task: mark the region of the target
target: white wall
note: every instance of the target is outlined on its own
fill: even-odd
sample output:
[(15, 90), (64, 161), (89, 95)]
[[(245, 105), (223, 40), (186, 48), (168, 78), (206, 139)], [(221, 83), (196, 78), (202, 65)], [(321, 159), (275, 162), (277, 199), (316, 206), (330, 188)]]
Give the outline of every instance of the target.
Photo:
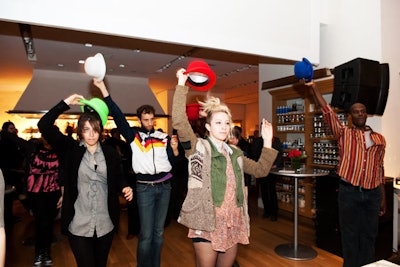
[(400, 159), (400, 147), (399, 128), (398, 124), (400, 111), (400, 107), (399, 103), (400, 99), (400, 45), (400, 31), (399, 27), (400, 23), (400, 1), (396, 0), (382, 0), (382, 20), (381, 24), (382, 30), (382, 62), (389, 63), (390, 75), (389, 96), (387, 102), (385, 111), (382, 117), (382, 132), (386, 138), (387, 144), (385, 159), (385, 172), (387, 176), (394, 177), (400, 177), (400, 167), (399, 163)]
[(305, 52), (313, 61), (319, 61), (319, 0), (252, 0), (246, 1), (236, 0), (224, 1), (206, 0), (194, 2), (178, 0), (160, 1), (140, 1), (122, 0), (113, 2), (104, 0), (79, 0), (61, 1), (37, 0), (33, 3), (27, 0), (0, 0), (0, 19), (42, 25), (72, 29), (159, 41), (213, 48), (293, 60), (300, 57)]
[(266, 91), (261, 91), (261, 87), (263, 82), (272, 80), (295, 74), (294, 73), (294, 65), (281, 65), (259, 64), (259, 85), (260, 89), (259, 96), (259, 103), (264, 103), (261, 105), (259, 105), (259, 122), (263, 117), (272, 122), (272, 98), (268, 90)]
[(321, 24), (320, 41), (321, 48), (320, 53), (320, 67), (328, 67), (332, 68), (346, 62), (358, 57), (381, 61), (381, 12), (380, 4), (381, 0), (337, 0), (333, 1), (325, 0), (321, 0), (323, 9), (329, 10), (329, 12), (322, 12), (324, 16), (323, 20), (324, 24)]

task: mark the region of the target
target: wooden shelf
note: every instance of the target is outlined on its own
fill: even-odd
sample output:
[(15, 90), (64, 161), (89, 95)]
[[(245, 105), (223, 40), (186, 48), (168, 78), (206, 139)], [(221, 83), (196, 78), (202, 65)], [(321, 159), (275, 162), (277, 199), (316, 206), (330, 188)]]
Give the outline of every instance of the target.
[(336, 141), (337, 139), (335, 137), (331, 136), (328, 136), (324, 137), (310, 137), (310, 140), (315, 141)]
[[(312, 91), (308, 86), (301, 84), (296, 80), (286, 87), (268, 91), (272, 95), (273, 114), (273, 118), (272, 122), (274, 127), (274, 133), (280, 138), (282, 142), (292, 140), (300, 137), (303, 139), (304, 149), (307, 155), (302, 161), (307, 168), (316, 167), (320, 167), (325, 169), (329, 169), (335, 167), (328, 165), (318, 165), (313, 163), (314, 157), (314, 151), (313, 144), (315, 141), (328, 140), (326, 141), (335, 140), (333, 137), (323, 137), (313, 138), (314, 130), (314, 116), (322, 113), (318, 110), (314, 110), (318, 107), (314, 98)], [(277, 113), (277, 106), (290, 106), (295, 101), (302, 102), (304, 112), (302, 112), (304, 120), (300, 122), (278, 122), (278, 116), (283, 116)], [(315, 207), (314, 190), (314, 186), (312, 178), (304, 180), (302, 185), (305, 189), (305, 193), (298, 193), (299, 197), (304, 198), (305, 202), (305, 208), (299, 208), (299, 215), (310, 218), (314, 216)], [(315, 81), (321, 94), (329, 94), (333, 92), (334, 86), (334, 79), (325, 79), (320, 81)], [(292, 200), (289, 195), (289, 203), (279, 200), (278, 208), (293, 213), (293, 205)], [(304, 131), (278, 131), (277, 129), (289, 125), (304, 125)], [(283, 86), (282, 81), (271, 81), (267, 83), (263, 83), (263, 90), (268, 89), (275, 89), (269, 86)], [(281, 196), (285, 194), (294, 194), (293, 190), (283, 191), (277, 190)], [(286, 81), (293, 79), (289, 77)], [(321, 70), (322, 74), (325, 71)]]
[(294, 131), (276, 131), (276, 134), (283, 133), (283, 134), (288, 133), (303, 133), (304, 135), (305, 131), (296, 131), (292, 130)]
[(311, 166), (315, 168), (331, 169), (333, 169), (337, 166), (332, 165), (320, 164), (312, 164)]

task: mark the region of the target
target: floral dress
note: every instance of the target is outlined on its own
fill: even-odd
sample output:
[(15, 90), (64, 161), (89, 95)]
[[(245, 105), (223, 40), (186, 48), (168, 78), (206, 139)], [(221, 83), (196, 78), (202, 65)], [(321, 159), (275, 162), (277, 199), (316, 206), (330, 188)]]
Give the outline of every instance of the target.
[(216, 221), (216, 229), (212, 232), (207, 232), (193, 229), (189, 229), (188, 238), (201, 238), (211, 241), (212, 249), (216, 251), (224, 252), (238, 243), (245, 244), (243, 245), (249, 244), (243, 210), (241, 207), (237, 207), (236, 202), (236, 181), (231, 161), (225, 150), (221, 150), (227, 161), (227, 168), (226, 172), (227, 182), (225, 195), (221, 207), (215, 207)]

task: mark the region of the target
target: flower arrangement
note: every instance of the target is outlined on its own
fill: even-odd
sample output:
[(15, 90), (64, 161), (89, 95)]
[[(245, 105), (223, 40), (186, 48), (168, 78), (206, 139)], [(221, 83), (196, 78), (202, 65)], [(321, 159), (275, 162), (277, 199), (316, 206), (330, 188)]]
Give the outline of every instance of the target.
[(304, 158), (302, 152), (298, 149), (292, 149), (288, 154), (288, 159), (289, 157), (291, 161), (291, 165), (292, 169), (296, 170), (300, 169), (301, 161), (300, 163), (301, 158)]
[(298, 149), (295, 149), (291, 150), (288, 154), (288, 156), (290, 159), (294, 158), (298, 157), (296, 158), (301, 158), (302, 154), (302, 152)]

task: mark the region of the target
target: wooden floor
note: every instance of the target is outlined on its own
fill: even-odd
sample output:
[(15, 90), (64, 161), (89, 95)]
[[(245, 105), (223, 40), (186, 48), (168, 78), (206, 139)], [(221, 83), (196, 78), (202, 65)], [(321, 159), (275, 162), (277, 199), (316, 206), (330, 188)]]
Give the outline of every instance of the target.
[[(274, 222), (262, 218), (262, 210), (256, 207), (256, 198), (250, 202), (251, 230), (250, 245), (239, 247), (237, 261), (241, 267), (260, 267), (269, 266), (278, 267), (282, 266), (311, 267), (340, 267), (343, 262), (342, 258), (315, 247), (314, 242), (315, 238), (313, 224), (299, 223), (299, 243), (310, 245), (318, 252), (318, 256), (312, 260), (300, 261), (286, 259), (277, 255), (274, 250), (277, 245), (293, 242), (293, 223), (291, 218), (278, 217), (278, 221)], [(33, 234), (33, 218), (15, 201), (14, 208), (14, 214), (21, 217), (21, 221), (14, 224), (7, 234), (7, 252), (6, 267), (21, 267), (32, 266), (34, 255), (34, 249), (31, 243)], [(186, 237), (188, 229), (173, 220), (170, 225), (165, 229), (164, 242), (162, 254), (162, 267), (195, 266), (194, 254), (191, 241)], [(121, 214), (121, 221), (120, 232), (115, 236), (109, 258), (108, 266), (116, 266), (120, 267), (136, 266), (136, 255), (137, 239), (126, 240), (127, 228), (127, 213), (123, 210)], [(59, 222), (58, 220), (55, 231), (56, 240), (52, 247), (53, 267), (71, 267), (76, 266), (74, 258), (66, 238), (59, 233)]]

